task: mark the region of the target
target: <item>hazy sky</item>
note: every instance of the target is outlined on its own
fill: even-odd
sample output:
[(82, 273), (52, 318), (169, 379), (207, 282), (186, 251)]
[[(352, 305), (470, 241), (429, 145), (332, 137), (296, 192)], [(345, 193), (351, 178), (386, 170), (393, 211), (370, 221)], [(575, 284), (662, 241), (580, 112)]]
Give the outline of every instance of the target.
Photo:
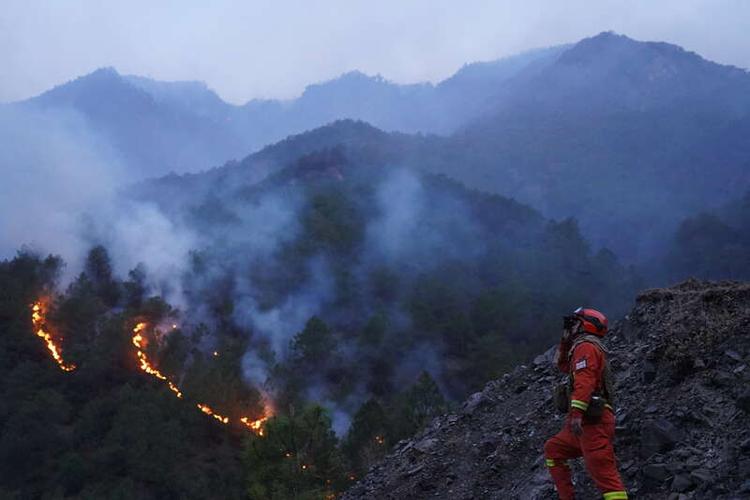
[(111, 1), (91, 0), (0, 0), (0, 102), (25, 98), (103, 66), (114, 66), (122, 73), (142, 75), (164, 80), (201, 79), (228, 101), (240, 103), (255, 97), (292, 97), (298, 95), (306, 84), (329, 79), (354, 68), (399, 82), (437, 81), (451, 74), (465, 62), (494, 59), (531, 48), (569, 42), (610, 29), (641, 40), (670, 41), (718, 62), (750, 68), (750, 0), (572, 0), (522, 1), (368, 0), (182, 1), (136, 0)]

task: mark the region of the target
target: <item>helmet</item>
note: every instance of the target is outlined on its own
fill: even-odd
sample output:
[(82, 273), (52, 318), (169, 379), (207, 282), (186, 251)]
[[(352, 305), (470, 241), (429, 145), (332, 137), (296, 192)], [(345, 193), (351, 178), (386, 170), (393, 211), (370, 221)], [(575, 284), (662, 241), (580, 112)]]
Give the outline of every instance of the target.
[(602, 337), (604, 336), (608, 329), (608, 320), (604, 314), (594, 309), (580, 307), (574, 311), (573, 315), (581, 320), (581, 326), (585, 332)]

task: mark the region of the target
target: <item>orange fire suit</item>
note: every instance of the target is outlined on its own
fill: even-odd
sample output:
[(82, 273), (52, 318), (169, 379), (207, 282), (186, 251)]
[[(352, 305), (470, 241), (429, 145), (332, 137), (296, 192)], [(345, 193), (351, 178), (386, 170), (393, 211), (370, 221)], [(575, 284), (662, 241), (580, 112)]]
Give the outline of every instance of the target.
[[(544, 448), (545, 460), (561, 500), (571, 500), (576, 497), (567, 460), (583, 456), (584, 462), (587, 470), (606, 500), (620, 500), (628, 498), (622, 481), (618, 472), (613, 444), (615, 428), (615, 419), (611, 406), (607, 405), (601, 417), (597, 419), (588, 418), (584, 415), (594, 392), (603, 388), (603, 375), (605, 363), (605, 353), (595, 343), (584, 341), (575, 346), (573, 352), (569, 353), (571, 346), (569, 342), (561, 342), (558, 360), (558, 367), (573, 378), (570, 410), (565, 425), (561, 431), (546, 442)], [(576, 417), (582, 417), (581, 435), (575, 435), (569, 424)]]

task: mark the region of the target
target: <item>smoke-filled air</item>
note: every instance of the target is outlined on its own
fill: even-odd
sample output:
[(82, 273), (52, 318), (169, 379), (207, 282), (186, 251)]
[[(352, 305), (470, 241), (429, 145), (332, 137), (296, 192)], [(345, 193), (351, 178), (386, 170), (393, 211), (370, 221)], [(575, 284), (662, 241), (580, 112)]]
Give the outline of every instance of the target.
[[(535, 385), (517, 380), (530, 369), (538, 374), (560, 338), (563, 317), (584, 306), (606, 313), (610, 327), (644, 319), (631, 312), (639, 292), (687, 280), (750, 280), (750, 42), (744, 21), (750, 13), (743, 2), (574, 2), (564, 9), (550, 1), (536, 7), (494, 2), (467, 5), (387, 2), (365, 6), (297, 3), (131, 4), (109, 8), (78, 0), (68, 5), (10, 3), (0, 14), (0, 100), (0, 396), (0, 498), (242, 498), (256, 500), (360, 498), (549, 498), (564, 487), (548, 479), (539, 448), (532, 490), (504, 489), (480, 473), (469, 482), (432, 466), (451, 454), (442, 432), (490, 408), (488, 390), (525, 399)], [(631, 490), (655, 498), (728, 498), (696, 470), (673, 465), (665, 447), (658, 462), (644, 455), (622, 469)], [(514, 459), (501, 434), (520, 436), (535, 409), (502, 428), (490, 428), (465, 461), (501, 473)], [(610, 409), (616, 417), (632, 423), (633, 411)], [(552, 392), (537, 393), (540, 406), (551, 405)], [(731, 359), (750, 353), (727, 344)], [(625, 339), (638, 328), (617, 326)], [(733, 367), (738, 385), (745, 369)], [(675, 486), (680, 473), (692, 482)]]

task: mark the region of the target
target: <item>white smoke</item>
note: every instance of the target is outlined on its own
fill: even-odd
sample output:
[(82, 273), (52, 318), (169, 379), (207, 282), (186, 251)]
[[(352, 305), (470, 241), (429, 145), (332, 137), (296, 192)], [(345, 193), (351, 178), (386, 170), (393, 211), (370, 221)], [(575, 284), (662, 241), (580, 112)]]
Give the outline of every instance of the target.
[(13, 106), (0, 107), (0, 172), (2, 176), (0, 189), (0, 257), (9, 258), (24, 244), (40, 252), (61, 254), (68, 262), (79, 262), (84, 251), (79, 232), (82, 214), (93, 211), (112, 197), (124, 173), (116, 152), (87, 125), (80, 115), (70, 111), (37, 113), (32, 110), (21, 111)]

